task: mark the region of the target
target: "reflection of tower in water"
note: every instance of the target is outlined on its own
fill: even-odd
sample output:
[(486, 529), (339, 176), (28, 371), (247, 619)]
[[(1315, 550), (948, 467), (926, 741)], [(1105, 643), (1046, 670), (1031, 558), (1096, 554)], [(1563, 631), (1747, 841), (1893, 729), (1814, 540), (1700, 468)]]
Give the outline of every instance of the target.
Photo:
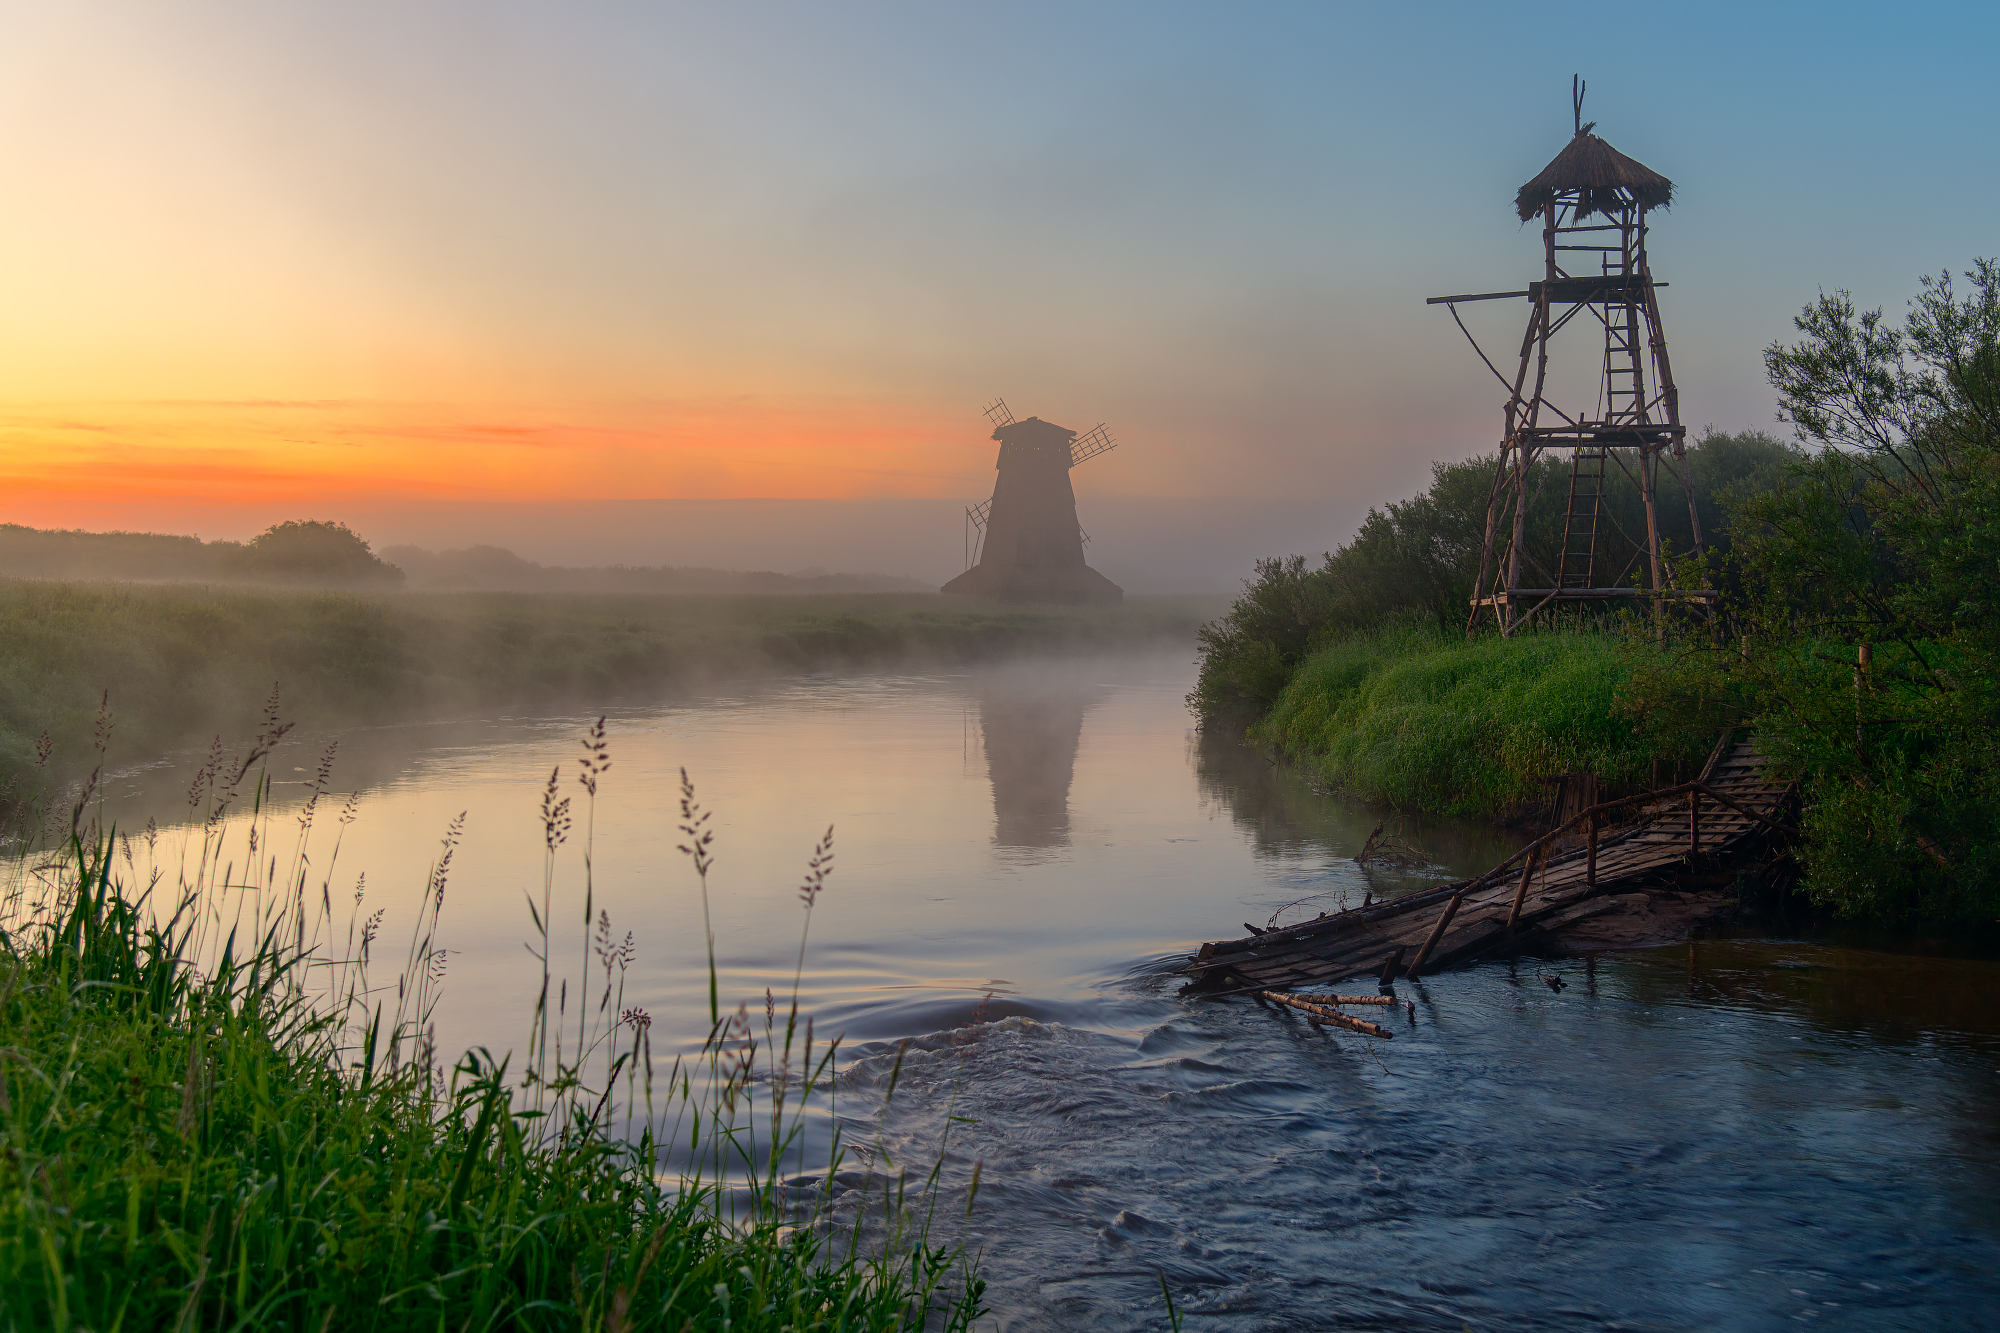
[(1004, 847), (1039, 848), (1066, 846), (1069, 841), (1069, 794), (1082, 726), (1091, 691), (1087, 685), (1045, 676), (1027, 677), (1002, 674), (987, 678), (979, 694), (982, 738), (992, 785), (995, 816), (994, 844)]

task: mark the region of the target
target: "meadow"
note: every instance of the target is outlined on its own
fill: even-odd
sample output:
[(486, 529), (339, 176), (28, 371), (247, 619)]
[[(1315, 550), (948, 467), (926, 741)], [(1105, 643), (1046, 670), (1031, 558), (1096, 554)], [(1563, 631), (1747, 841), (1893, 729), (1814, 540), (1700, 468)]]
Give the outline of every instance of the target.
[(287, 714), (317, 727), (536, 709), (594, 709), (748, 675), (878, 667), (960, 664), (1032, 652), (1082, 652), (1165, 638), (1191, 641), (1195, 627), (1222, 607), (1215, 598), (1134, 597), (1118, 608), (1007, 607), (925, 594), (749, 596), (318, 591), (183, 584), (122, 584), (0, 580), (0, 786), (14, 806), (89, 770), (107, 702), (119, 761), (254, 733), (260, 710), (276, 686)]

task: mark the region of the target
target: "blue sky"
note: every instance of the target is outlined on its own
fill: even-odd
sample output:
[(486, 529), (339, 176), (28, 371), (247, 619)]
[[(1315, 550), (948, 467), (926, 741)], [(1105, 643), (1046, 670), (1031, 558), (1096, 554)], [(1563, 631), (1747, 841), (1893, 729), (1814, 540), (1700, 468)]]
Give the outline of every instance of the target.
[[(0, 257), (0, 403), (13, 413), (15, 455), (54, 451), (35, 404), (337, 400), (349, 424), (378, 407), (380, 432), (477, 413), (625, 432), (621, 462), (577, 471), (585, 491), (626, 469), (639, 493), (954, 496), (979, 490), (991, 470), (975, 407), (992, 395), (1069, 425), (1108, 419), (1131, 446), (1088, 480), (1106, 495), (1324, 497), (1349, 527), (1361, 508), (1420, 488), (1431, 463), (1493, 447), (1498, 390), (1428, 294), (1513, 287), (1532, 275), (1538, 238), (1511, 214), (1512, 193), (1567, 141), (1571, 73), (1590, 81), (1585, 114), (1615, 146), (1676, 180), (1677, 204), (1656, 222), (1652, 249), (1687, 420), (1729, 429), (1774, 425), (1758, 353), (1823, 286), (1899, 311), (1919, 276), (1997, 251), (1993, 6), (919, 4), (100, 3), (15, 5), (0, 16), (0, 139), (17, 185)], [(746, 427), (734, 469), (672, 466), (683, 405), (723, 400), (786, 416), (830, 412), (823, 476)], [(126, 447), (178, 459), (201, 422), (149, 429), (122, 407)], [(1497, 302), (1467, 313), (1491, 351), (1515, 341), (1524, 310)], [(876, 411), (907, 441), (858, 466), (844, 453)], [(258, 429), (218, 412), (210, 428), (255, 460)]]

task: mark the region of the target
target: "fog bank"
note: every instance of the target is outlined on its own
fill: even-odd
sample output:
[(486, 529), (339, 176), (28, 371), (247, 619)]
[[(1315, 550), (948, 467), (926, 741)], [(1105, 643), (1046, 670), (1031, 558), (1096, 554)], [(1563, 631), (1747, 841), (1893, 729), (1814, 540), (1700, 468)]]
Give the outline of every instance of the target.
[[(84, 521), (92, 529), (186, 533), (242, 540), (288, 518), (338, 518), (368, 540), (376, 551), (404, 545), (439, 551), (486, 545), (506, 548), (526, 561), (558, 566), (663, 565), (792, 573), (832, 571), (919, 579), (935, 587), (965, 568), (965, 506), (984, 495), (952, 499), (789, 500), (769, 499), (608, 501), (582, 505), (431, 504), (411, 502), (341, 503), (326, 513), (301, 513), (299, 504), (167, 505), (104, 501)], [(1315, 554), (1349, 539), (1370, 504), (1398, 497), (1347, 493), (1331, 500), (1206, 499), (1094, 496), (1080, 485), (1078, 516), (1091, 541), (1085, 552), (1090, 564), (1133, 593), (1234, 592), (1259, 557), (1297, 552)]]

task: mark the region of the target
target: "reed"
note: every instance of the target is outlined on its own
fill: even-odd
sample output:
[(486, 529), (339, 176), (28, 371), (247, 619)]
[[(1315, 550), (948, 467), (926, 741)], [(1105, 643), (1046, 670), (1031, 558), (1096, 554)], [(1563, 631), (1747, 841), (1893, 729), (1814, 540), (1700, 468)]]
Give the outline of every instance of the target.
[[(865, 1237), (835, 1224), (823, 1188), (798, 1187), (808, 1105), (827, 1096), (840, 1043), (818, 1041), (793, 989), (788, 1015), (768, 992), (760, 1028), (747, 1005), (728, 1015), (717, 1005), (711, 952), (711, 1030), (697, 1053), (656, 1062), (646, 1012), (624, 1005), (623, 979), (636, 945), (591, 908), (588, 812), (610, 763), (601, 725), (583, 741), (581, 847), (571, 847), (573, 797), (557, 772), (541, 802), (548, 862), (529, 906), (540, 991), (526, 1045), (498, 1056), (483, 1048), (441, 1060), (433, 1018), (447, 966), (441, 931), (461, 824), (445, 832), (395, 977), (378, 977), (383, 916), (360, 883), (351, 897), (334, 889), (351, 802), (329, 822), (330, 748), (281, 856), (264, 759), (285, 729), (273, 704), (257, 740), (243, 756), (215, 755), (194, 784), (187, 828), (132, 837), (101, 826), (88, 798), (58, 812), (61, 837), (14, 862), (0, 914), (0, 1321), (21, 1329), (821, 1329), (967, 1328), (982, 1311), (983, 1285), (962, 1246), (934, 1238), (921, 1202), (883, 1194), (896, 1225)], [(588, 941), (579, 971), (565, 975), (553, 962), (553, 915), (580, 907)], [(831, 833), (815, 850), (802, 892), (806, 926), (832, 869)], [(712, 842), (690, 782), (684, 788), (699, 873)], [(830, 1183), (844, 1159), (838, 1132), (819, 1178)]]

